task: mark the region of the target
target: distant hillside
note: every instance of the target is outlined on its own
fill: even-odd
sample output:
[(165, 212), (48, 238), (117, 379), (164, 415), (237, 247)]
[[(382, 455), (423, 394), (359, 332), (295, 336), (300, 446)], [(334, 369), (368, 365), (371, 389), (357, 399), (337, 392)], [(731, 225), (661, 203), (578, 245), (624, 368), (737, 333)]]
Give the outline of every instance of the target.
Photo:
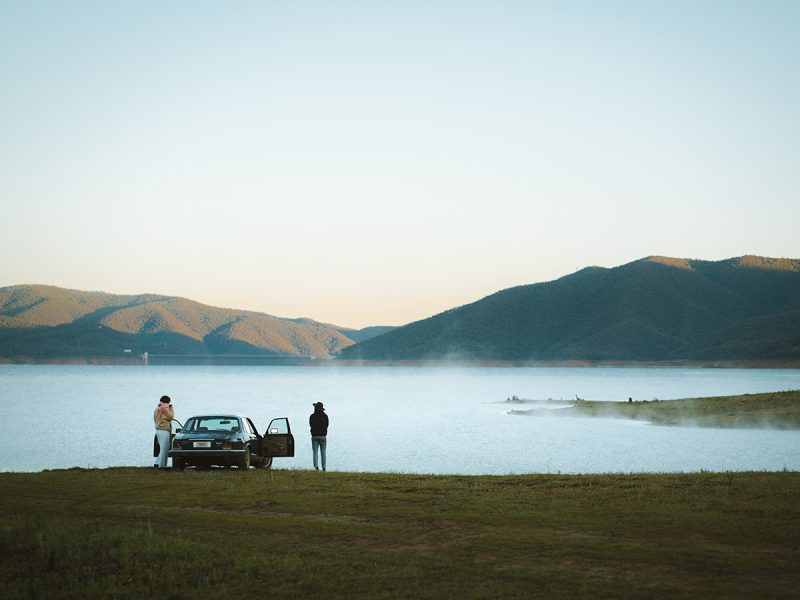
[(129, 349), (131, 354), (230, 355), (261, 355), (268, 354), (328, 358), (355, 341), (370, 336), (358, 330), (347, 330), (305, 319), (284, 319), (261, 313), (212, 307), (182, 298), (154, 295), (115, 295), (99, 292), (86, 292), (39, 285), (23, 285), (0, 288), (0, 357), (13, 360), (46, 359), (88, 356), (119, 356)]
[(343, 349), (340, 356), (349, 359), (382, 360), (412, 360), (450, 358), (500, 360), (618, 360), (622, 361), (669, 360), (783, 360), (800, 358), (800, 260), (747, 256), (717, 262), (651, 257), (611, 269), (590, 267), (551, 282), (521, 286), (503, 290), (469, 305), (456, 308)]
[(355, 342), (360, 342), (397, 329), (397, 327), (391, 326), (371, 326), (358, 330), (342, 328), (336, 329)]
[(339, 327), (335, 325), (327, 323), (322, 323), (306, 318), (291, 319), (292, 322), (328, 327), (340, 332), (354, 342), (363, 341), (391, 331), (397, 328), (396, 326), (370, 326), (360, 329), (356, 329)]

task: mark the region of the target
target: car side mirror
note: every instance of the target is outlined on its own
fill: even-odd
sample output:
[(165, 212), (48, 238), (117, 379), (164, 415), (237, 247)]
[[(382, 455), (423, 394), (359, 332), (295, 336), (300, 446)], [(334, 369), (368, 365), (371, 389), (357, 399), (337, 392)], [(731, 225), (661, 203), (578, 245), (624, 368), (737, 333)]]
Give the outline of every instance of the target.
[(177, 433), (181, 433), (182, 429), (180, 428), (176, 428), (175, 432)]

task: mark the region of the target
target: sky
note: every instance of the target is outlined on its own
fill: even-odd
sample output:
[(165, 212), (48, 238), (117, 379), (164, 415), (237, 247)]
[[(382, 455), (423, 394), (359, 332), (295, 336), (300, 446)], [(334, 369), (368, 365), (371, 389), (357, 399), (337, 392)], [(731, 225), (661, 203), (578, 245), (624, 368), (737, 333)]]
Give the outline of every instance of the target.
[(747, 254), (800, 258), (800, 1), (450, 1), (112, 2), (5, 0), (0, 3), (0, 286), (33, 283), (125, 294), (154, 293), (181, 296), (209, 304), (358, 327), (405, 324), (478, 299), (506, 287), (556, 279), (590, 265), (612, 267), (651, 255), (717, 260)]

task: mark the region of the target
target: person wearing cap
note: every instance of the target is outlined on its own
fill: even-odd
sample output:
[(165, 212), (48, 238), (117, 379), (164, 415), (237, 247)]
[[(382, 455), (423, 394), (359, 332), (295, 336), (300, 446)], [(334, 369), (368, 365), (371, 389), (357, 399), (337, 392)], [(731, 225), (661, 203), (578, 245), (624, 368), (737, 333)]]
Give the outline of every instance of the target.
[(315, 411), (309, 416), (309, 422), (311, 434), (312, 444), (313, 463), (315, 470), (319, 470), (318, 455), (318, 449), (321, 459), (321, 466), (323, 471), (326, 471), (326, 439), (329, 422), (328, 416), (324, 411), (324, 407), (322, 402), (313, 403)]
[(154, 413), (154, 419), (157, 439), (159, 444), (159, 454), (156, 466), (162, 469), (166, 468), (171, 436), (172, 424), (174, 417), (174, 409), (171, 403), (171, 399), (165, 395), (160, 398), (159, 404)]

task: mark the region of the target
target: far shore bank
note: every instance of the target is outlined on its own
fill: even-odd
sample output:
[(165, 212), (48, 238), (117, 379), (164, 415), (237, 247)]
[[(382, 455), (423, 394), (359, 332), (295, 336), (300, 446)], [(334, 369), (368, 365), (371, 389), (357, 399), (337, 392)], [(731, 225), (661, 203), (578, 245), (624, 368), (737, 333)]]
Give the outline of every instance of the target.
[(353, 360), (296, 356), (226, 355), (151, 355), (145, 359), (142, 355), (61, 357), (46, 358), (24, 357), (0, 357), (0, 365), (107, 365), (126, 366), (291, 366), (314, 367), (483, 367), (506, 368), (595, 368), (599, 367), (642, 368), (756, 369), (800, 369), (800, 360), (677, 360), (659, 361), (577, 360), (460, 360), (456, 359), (406, 360)]
[(573, 400), (536, 400), (522, 399), (515, 396), (506, 400), (508, 405), (528, 405), (532, 408), (510, 410), (509, 414), (536, 417), (585, 417), (625, 419), (649, 422), (655, 425), (733, 428), (800, 429), (800, 389), (776, 392), (748, 394), (742, 395), (664, 400), (644, 400), (631, 398), (627, 401), (595, 401), (577, 398)]

